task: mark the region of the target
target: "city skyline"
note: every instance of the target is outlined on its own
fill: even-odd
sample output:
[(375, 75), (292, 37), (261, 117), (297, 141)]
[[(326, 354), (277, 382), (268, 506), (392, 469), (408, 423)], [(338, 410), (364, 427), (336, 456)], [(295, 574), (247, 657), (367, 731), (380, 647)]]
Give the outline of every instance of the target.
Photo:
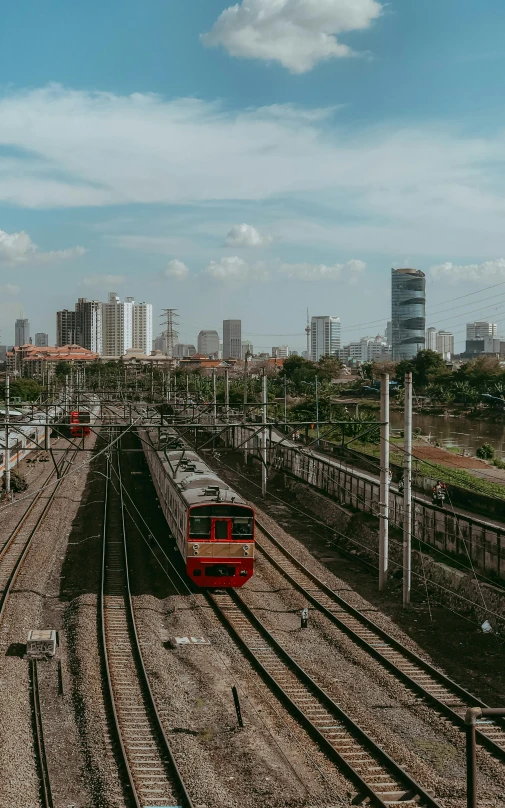
[[(110, 288), (181, 309), (185, 316), (181, 342), (193, 344), (200, 329), (217, 327), (227, 317), (241, 318), (244, 336), (266, 349), (280, 342), (304, 349), (304, 340), (290, 336), (303, 327), (303, 311), (342, 313), (342, 341), (348, 343), (373, 329), (351, 330), (351, 325), (389, 320), (389, 267), (413, 266), (427, 274), (428, 322), (441, 302), (505, 281), (505, 237), (502, 226), (499, 170), (503, 152), (501, 88), (494, 58), (482, 58), (482, 53), (501, 53), (499, 33), (505, 10), (496, 0), (489, 0), (485, 15), (450, 0), (443, 4), (360, 3), (360, 25), (354, 20), (338, 37), (354, 57), (299, 53), (306, 26), (279, 59), (283, 25), (268, 34), (272, 57), (232, 53), (216, 41), (216, 26), (228, 0), (195, 0), (195, 4), (162, 5), (160, 0), (140, 20), (131, 2), (110, 1), (106, 9), (46, 7), (29, 0), (4, 18), (0, 64), (4, 81), (0, 96), (0, 175), (0, 340), (12, 344), (14, 319), (28, 317), (36, 331), (54, 336), (53, 311), (65, 309), (68, 298), (102, 298)], [(465, 319), (500, 320), (500, 296), (482, 303), (472, 316), (434, 325), (451, 329), (461, 350)], [(427, 29), (437, 58), (434, 62), (424, 48)], [(38, 28), (45, 31), (44, 48), (36, 36)], [(35, 24), (26, 32), (23, 23), (27, 16)], [(137, 69), (130, 70), (133, 46)]]

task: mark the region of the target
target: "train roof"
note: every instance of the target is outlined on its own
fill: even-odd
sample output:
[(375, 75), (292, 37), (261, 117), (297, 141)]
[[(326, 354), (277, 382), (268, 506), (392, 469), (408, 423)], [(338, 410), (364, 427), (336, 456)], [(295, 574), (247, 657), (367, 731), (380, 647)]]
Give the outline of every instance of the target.
[[(189, 448), (179, 448), (171, 450), (167, 448), (164, 452), (154, 449), (166, 474), (177, 487), (181, 496), (190, 506), (210, 504), (217, 502), (248, 506), (247, 502), (225, 482), (200, 457), (196, 452)], [(180, 445), (185, 443), (175, 431), (170, 429), (169, 442), (171, 437)], [(158, 438), (158, 431), (148, 430), (149, 440)]]

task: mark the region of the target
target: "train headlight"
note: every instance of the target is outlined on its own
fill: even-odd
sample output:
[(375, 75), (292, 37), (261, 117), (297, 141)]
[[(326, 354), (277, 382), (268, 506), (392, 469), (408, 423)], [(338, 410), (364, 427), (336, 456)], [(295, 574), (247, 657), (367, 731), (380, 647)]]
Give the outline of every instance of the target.
[(250, 546), (248, 544), (244, 544), (243, 547), (244, 555), (247, 556), (249, 555), (249, 550)]
[(193, 551), (195, 556), (197, 556), (199, 553), (199, 546), (198, 544), (194, 544), (193, 547)]

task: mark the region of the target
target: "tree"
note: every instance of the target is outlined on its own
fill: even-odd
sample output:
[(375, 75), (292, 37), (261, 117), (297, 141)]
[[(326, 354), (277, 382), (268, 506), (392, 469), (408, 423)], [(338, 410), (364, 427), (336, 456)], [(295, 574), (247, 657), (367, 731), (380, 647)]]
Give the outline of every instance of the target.
[(69, 362), (64, 361), (56, 363), (56, 368), (55, 373), (58, 378), (64, 378), (66, 375), (70, 375), (71, 370), (71, 366)]
[[(37, 399), (41, 392), (41, 385), (36, 380), (27, 378), (17, 378), (10, 381), (10, 399), (18, 397), (23, 401), (33, 401)], [(5, 399), (5, 385), (2, 385), (1, 392), (2, 399)]]
[(448, 377), (449, 373), (445, 361), (441, 355), (434, 351), (430, 350), (423, 350), (418, 353), (414, 359), (410, 360), (402, 360), (397, 364), (395, 377), (399, 383), (403, 383), (404, 379), (405, 373), (412, 372), (414, 387), (423, 388), (429, 384), (439, 381), (444, 377)]
[(317, 364), (317, 374), (320, 380), (324, 380), (331, 381), (341, 375), (343, 364), (339, 358), (328, 354), (327, 355), (321, 356)]

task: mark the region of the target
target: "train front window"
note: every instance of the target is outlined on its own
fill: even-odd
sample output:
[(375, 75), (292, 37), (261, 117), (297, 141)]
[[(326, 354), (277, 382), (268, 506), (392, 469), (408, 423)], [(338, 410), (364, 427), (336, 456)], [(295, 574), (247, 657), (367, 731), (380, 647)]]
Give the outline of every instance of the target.
[(190, 519), (190, 538), (210, 538), (211, 521), (209, 517), (201, 517), (192, 516)]
[(252, 538), (253, 532), (253, 522), (252, 518), (242, 517), (235, 517), (233, 521), (232, 538), (237, 539), (248, 538)]

